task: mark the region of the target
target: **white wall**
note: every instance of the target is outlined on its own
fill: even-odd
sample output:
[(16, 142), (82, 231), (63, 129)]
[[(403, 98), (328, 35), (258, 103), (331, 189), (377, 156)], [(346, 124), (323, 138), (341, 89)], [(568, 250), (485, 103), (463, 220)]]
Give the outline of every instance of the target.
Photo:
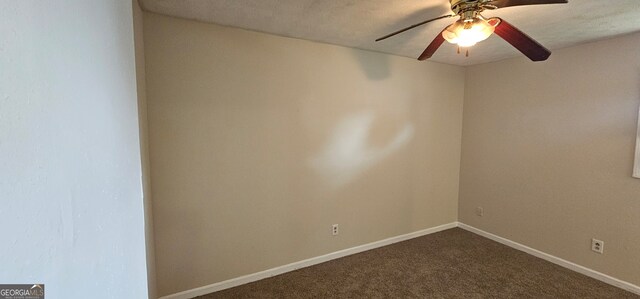
[[(146, 13), (144, 22), (151, 170), (159, 295), (165, 295), (202, 286), (359, 245), (456, 221), (464, 75), (464, 68), (240, 30)], [(340, 236), (333, 237), (330, 232), (333, 223), (341, 224)]]
[[(640, 286), (640, 180), (631, 177), (632, 173), (640, 97), (640, 33), (554, 51), (550, 59), (542, 63), (531, 63), (525, 57), (471, 67), (467, 69), (460, 187), (459, 215), (462, 222)], [(590, 250), (591, 237), (605, 241), (604, 254), (600, 255)], [(484, 207), (484, 217), (475, 216), (475, 208)]]
[(639, 178), (640, 180), (640, 107), (639, 110), (639, 115), (636, 142), (636, 147), (634, 165), (634, 169), (633, 174), (635, 178)]
[(0, 283), (45, 283), (47, 298), (147, 298), (143, 209), (132, 19), (131, 1), (31, 1), (0, 1), (0, 239)]
[(153, 231), (152, 197), (151, 190), (148, 139), (148, 121), (147, 114), (145, 58), (144, 53), (143, 24), (144, 14), (137, 0), (133, 0), (133, 18), (136, 70), (136, 78), (138, 97), (138, 109), (140, 132), (140, 147), (143, 181), (143, 189), (145, 224), (147, 268), (149, 298), (156, 298), (155, 248), (155, 243)]

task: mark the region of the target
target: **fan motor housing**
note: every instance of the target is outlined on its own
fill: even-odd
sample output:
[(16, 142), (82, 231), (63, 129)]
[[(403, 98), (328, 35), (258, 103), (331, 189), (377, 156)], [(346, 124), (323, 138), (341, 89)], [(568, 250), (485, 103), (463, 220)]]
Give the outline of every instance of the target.
[(451, 6), (451, 10), (456, 14), (466, 19), (475, 17), (476, 15), (484, 9), (482, 5), (492, 0), (449, 0)]

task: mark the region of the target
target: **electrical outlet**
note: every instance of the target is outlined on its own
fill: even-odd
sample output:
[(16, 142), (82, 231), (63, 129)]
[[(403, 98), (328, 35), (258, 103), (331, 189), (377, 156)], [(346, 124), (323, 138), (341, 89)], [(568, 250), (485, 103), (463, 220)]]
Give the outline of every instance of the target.
[(483, 208), (481, 207), (477, 207), (476, 210), (476, 215), (482, 217), (483, 215)]
[(594, 239), (592, 239), (592, 245), (591, 247), (592, 251), (597, 252), (595, 253), (603, 254), (604, 246), (604, 242), (600, 240)]
[(332, 235), (335, 236), (339, 234), (339, 225), (337, 224), (333, 224), (332, 227)]

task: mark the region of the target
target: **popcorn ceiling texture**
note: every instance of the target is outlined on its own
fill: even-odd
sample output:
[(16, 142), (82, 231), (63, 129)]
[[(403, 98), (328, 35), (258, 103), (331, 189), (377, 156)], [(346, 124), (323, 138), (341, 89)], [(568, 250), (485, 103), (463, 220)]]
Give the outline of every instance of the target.
[[(396, 1), (376, 0), (366, 1), (344, 0), (327, 1), (307, 0), (248, 0), (244, 1), (224, 0), (140, 0), (145, 10), (156, 13), (269, 33), (279, 35), (416, 58), (440, 31), (455, 20), (454, 18), (439, 20), (381, 42), (373, 42), (376, 38), (410, 25), (435, 17), (451, 13), (447, 0)], [(487, 17), (500, 16), (519, 28), (551, 50), (634, 32), (640, 30), (640, 7), (637, 0), (602, 1), (598, 0), (569, 0), (570, 4), (511, 7), (483, 13)], [(490, 62), (522, 55), (499, 37), (494, 36), (472, 48), (468, 58), (457, 54), (453, 45), (444, 44), (431, 60), (437, 62), (458, 65), (470, 65)]]

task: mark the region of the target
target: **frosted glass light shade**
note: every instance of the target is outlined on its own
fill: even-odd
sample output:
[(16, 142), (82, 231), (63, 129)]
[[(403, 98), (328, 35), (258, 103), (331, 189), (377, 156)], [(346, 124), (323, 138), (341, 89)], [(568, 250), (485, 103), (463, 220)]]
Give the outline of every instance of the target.
[(469, 47), (474, 45), (478, 42), (485, 40), (494, 32), (495, 28), (485, 20), (480, 18), (475, 18), (472, 20), (459, 20), (448, 27), (442, 33), (442, 35), (449, 43), (456, 44), (461, 47)]

